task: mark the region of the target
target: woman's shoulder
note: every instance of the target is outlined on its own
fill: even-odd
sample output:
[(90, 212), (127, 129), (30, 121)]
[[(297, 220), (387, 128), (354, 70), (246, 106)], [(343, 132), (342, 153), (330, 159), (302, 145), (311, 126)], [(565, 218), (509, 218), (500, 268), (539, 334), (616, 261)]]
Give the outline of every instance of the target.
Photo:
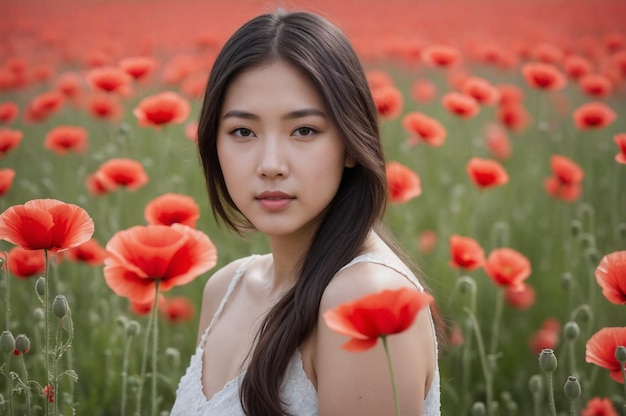
[(217, 295), (225, 293), (228, 287), (234, 278), (236, 278), (245, 271), (245, 267), (258, 255), (251, 255), (244, 257), (235, 259), (226, 264), (213, 273), (206, 283), (204, 291), (205, 296), (208, 294), (215, 294)]
[(356, 261), (341, 269), (328, 284), (323, 294), (320, 306), (321, 310), (334, 307), (342, 303), (349, 302), (370, 294), (385, 290), (394, 290), (403, 287), (414, 288), (418, 290), (414, 282), (415, 278), (409, 268), (398, 258), (387, 253), (382, 254), (374, 252), (360, 258), (361, 261)]

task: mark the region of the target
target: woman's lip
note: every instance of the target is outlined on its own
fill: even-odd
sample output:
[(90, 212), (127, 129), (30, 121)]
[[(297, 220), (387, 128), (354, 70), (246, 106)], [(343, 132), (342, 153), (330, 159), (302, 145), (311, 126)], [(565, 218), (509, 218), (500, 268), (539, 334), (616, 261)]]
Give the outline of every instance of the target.
[(280, 210), (286, 208), (293, 200), (293, 198), (257, 198), (257, 200), (262, 207), (268, 210), (273, 211)]
[(290, 199), (294, 199), (294, 197), (290, 195), (280, 191), (265, 191), (256, 196), (257, 201), (258, 200), (273, 200)]

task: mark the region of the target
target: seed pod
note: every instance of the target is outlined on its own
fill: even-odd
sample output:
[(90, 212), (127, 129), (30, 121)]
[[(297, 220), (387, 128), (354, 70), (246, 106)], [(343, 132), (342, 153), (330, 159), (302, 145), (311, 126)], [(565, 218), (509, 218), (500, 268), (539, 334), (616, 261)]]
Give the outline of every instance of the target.
[(552, 349), (543, 349), (539, 356), (539, 365), (542, 370), (547, 373), (552, 373), (557, 367), (557, 359)]
[(39, 296), (44, 296), (45, 294), (45, 277), (41, 276), (36, 280), (36, 281), (35, 285), (36, 291)]
[(6, 330), (5, 329), (0, 336), (0, 351), (4, 353), (8, 353), (12, 352), (15, 348), (15, 341), (14, 337), (10, 331)]
[(581, 394), (581, 387), (577, 377), (573, 376), (569, 376), (564, 386), (564, 390), (565, 394), (568, 399), (573, 400), (577, 399)]
[(26, 335), (24, 334), (19, 334), (15, 339), (15, 350), (20, 354), (25, 354), (29, 352), (30, 348), (30, 341)]
[(52, 310), (54, 314), (57, 318), (62, 318), (67, 314), (68, 308), (67, 300), (66, 300), (65, 296), (61, 295), (57, 295), (54, 300), (52, 306)]

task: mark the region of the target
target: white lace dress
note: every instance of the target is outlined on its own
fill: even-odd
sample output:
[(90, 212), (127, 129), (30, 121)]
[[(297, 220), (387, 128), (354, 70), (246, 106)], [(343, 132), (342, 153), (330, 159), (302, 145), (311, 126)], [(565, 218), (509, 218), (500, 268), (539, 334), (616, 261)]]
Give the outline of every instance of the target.
[[(238, 282), (243, 275), (248, 264), (259, 255), (254, 255), (245, 260), (237, 271), (229, 285), (226, 293), (191, 358), (189, 366), (180, 381), (176, 394), (175, 402), (171, 412), (171, 416), (245, 416), (239, 398), (239, 386), (245, 371), (225, 385), (222, 390), (218, 392), (209, 399), (204, 396), (202, 384), (202, 371), (205, 340), (221, 314)], [(304, 371), (300, 353), (297, 349), (290, 361), (280, 389), (280, 397), (286, 405), (285, 410), (290, 414), (296, 416), (318, 416), (318, 399), (316, 390)], [(424, 402), (423, 411), (424, 416), (440, 416), (440, 385), (439, 370), (437, 366), (431, 385)], [(357, 257), (341, 269), (363, 262), (377, 263), (393, 269), (411, 281), (419, 290), (423, 290), (421, 284), (412, 276), (392, 265), (382, 257), (369, 254), (365, 254)], [(434, 347), (436, 352), (437, 346), (435, 341)]]

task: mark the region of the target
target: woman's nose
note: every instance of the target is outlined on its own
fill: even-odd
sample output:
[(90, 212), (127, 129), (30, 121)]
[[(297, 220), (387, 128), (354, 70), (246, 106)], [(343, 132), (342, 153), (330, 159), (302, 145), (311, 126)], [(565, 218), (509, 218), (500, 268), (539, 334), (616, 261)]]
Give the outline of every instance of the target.
[(285, 155), (285, 149), (281, 145), (280, 141), (275, 138), (264, 138), (260, 144), (260, 151), (259, 160), (257, 168), (257, 173), (261, 176), (267, 178), (283, 177), (288, 175), (288, 164)]

